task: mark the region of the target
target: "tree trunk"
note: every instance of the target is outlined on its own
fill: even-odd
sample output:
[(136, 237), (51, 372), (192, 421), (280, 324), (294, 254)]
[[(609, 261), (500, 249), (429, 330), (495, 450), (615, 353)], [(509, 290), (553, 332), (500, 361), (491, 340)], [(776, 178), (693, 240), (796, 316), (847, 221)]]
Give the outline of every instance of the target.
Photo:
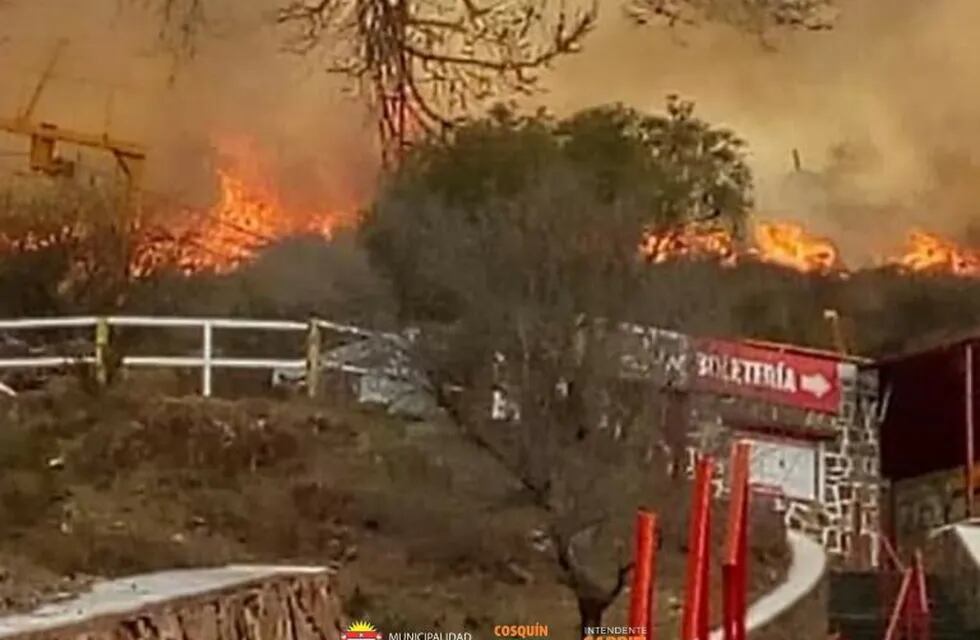
[(609, 603), (600, 602), (593, 598), (584, 597), (578, 596), (578, 606), (580, 615), (581, 629), (581, 633), (582, 637), (592, 634), (587, 631), (591, 628), (600, 627), (602, 623), (603, 614)]

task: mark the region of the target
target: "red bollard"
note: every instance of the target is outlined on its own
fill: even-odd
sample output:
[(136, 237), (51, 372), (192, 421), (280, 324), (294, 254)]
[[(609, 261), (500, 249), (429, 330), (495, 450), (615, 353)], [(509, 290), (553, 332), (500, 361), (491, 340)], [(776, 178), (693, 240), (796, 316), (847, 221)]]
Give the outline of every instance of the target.
[(731, 493), (723, 565), (723, 627), (725, 640), (746, 640), (748, 549), (749, 458), (750, 454), (749, 444), (744, 442), (734, 445), (731, 457), (730, 480)]
[(629, 613), (629, 626), (635, 628), (646, 628), (646, 640), (654, 640), (656, 619), (656, 547), (657, 523), (655, 514), (642, 509), (637, 512), (635, 524), (634, 564)]
[(688, 555), (685, 599), (682, 626), (682, 640), (708, 640), (709, 602), (710, 525), (711, 485), (714, 462), (708, 457), (700, 457), (697, 463), (688, 540)]

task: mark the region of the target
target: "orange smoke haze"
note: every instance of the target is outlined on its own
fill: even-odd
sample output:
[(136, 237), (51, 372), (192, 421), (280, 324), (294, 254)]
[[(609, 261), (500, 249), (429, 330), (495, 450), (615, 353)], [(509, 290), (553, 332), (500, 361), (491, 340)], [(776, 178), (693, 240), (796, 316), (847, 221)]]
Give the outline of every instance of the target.
[[(281, 35), (269, 22), (269, 10), (279, 5), (278, 0), (210, 0), (206, 2), (208, 25), (193, 58), (178, 61), (157, 39), (161, 15), (145, 8), (153, 3), (110, 0), (12, 0), (4, 1), (0, 28), (0, 117), (12, 117), (24, 108), (61, 38), (67, 42), (33, 114), (33, 119), (92, 134), (108, 133), (114, 137), (143, 144), (147, 150), (145, 186), (148, 200), (170, 200), (173, 218), (166, 223), (178, 228), (204, 210), (220, 209), (240, 178), (245, 184), (238, 192), (257, 190), (272, 208), (298, 213), (358, 209), (371, 197), (378, 173), (373, 127), (360, 102), (343, 93), (337, 81), (322, 71), (321, 61), (283, 53)], [(0, 189), (33, 180), (25, 177), (27, 140), (0, 132)], [(78, 164), (77, 178), (102, 181), (119, 179), (112, 156), (65, 145), (59, 151)], [(249, 153), (262, 164), (261, 181), (244, 166)], [(251, 151), (228, 150), (229, 140), (248, 139)]]
[[(980, 43), (973, 26), (980, 22), (980, 3), (975, 0), (838, 0), (842, 15), (834, 31), (814, 33), (770, 33), (764, 40), (715, 25), (669, 30), (660, 27), (636, 28), (612, 10), (606, 11), (597, 30), (581, 55), (562, 61), (548, 80), (550, 104), (561, 114), (598, 103), (622, 102), (644, 110), (662, 110), (666, 94), (676, 93), (697, 103), (697, 112), (708, 121), (728, 126), (746, 140), (756, 181), (757, 211), (766, 218), (791, 220), (836, 241), (842, 258), (852, 265), (870, 265), (905, 241), (909, 229), (918, 228), (967, 242), (980, 213), (980, 165), (976, 153), (980, 143)], [(792, 149), (799, 150), (803, 167), (794, 172)]]
[[(885, 263), (904, 269), (976, 275), (977, 252), (964, 249), (980, 203), (980, 162), (973, 159), (980, 142), (980, 42), (971, 31), (980, 19), (980, 4), (973, 0), (841, 0), (841, 21), (831, 33), (771, 34), (764, 41), (717, 25), (672, 31), (628, 25), (611, 1), (603, 4), (599, 28), (580, 54), (561, 62), (546, 80), (550, 93), (533, 99), (561, 112), (619, 100), (645, 110), (660, 111), (668, 92), (696, 100), (702, 117), (729, 127), (746, 139), (757, 182), (757, 213), (767, 221), (750, 229), (751, 246), (744, 250), (727, 234), (700, 228), (647, 239), (645, 251), (656, 262), (680, 255), (711, 255), (730, 265), (748, 257), (804, 271), (827, 272)], [(232, 268), (274, 236), (313, 230), (328, 234), (370, 199), (377, 181), (375, 135), (361, 106), (343, 95), (339, 83), (322, 72), (322, 61), (280, 53), (281, 37), (267, 22), (278, 0), (209, 0), (209, 29), (194, 58), (175, 65), (173, 57), (154, 44), (160, 17), (116, 0), (7, 0), (0, 31), (0, 115), (12, 116), (25, 105), (59, 37), (69, 40), (37, 107), (36, 118), (79, 130), (144, 142), (149, 151), (146, 193), (172, 202), (153, 223), (168, 230), (169, 238), (147, 232), (141, 272), (166, 259), (188, 270)], [(22, 178), (26, 141), (0, 133), (0, 187)], [(111, 157), (87, 152), (78, 156), (79, 166), (96, 177), (115, 171)], [(792, 169), (791, 150), (798, 149), (804, 162), (798, 171)], [(29, 247), (50, 241), (33, 237), (19, 240)]]

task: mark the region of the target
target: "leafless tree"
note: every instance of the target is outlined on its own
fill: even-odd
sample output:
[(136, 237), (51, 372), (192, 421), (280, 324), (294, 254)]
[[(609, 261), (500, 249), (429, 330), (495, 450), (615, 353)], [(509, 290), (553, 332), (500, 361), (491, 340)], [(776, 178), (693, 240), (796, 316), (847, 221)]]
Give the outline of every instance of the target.
[(303, 54), (319, 51), (326, 54), (327, 70), (349, 78), (370, 98), (378, 113), (379, 133), (389, 160), (399, 153), (413, 133), (439, 131), (454, 124), (458, 119), (491, 99), (498, 100), (509, 93), (526, 94), (536, 89), (540, 72), (557, 57), (576, 52), (597, 19), (596, 0), (572, 0), (581, 6), (569, 8), (564, 0), (291, 0), (278, 12), (278, 22), (291, 30), (289, 48)]
[(195, 51), (199, 38), (200, 32), (206, 27), (208, 20), (206, 9), (207, 0), (133, 0), (148, 9), (158, 12), (160, 19), (160, 37), (173, 53), (179, 56), (192, 55)]
[[(466, 314), (440, 333), (424, 331), (417, 356), (438, 389), (464, 388), (460, 396), (441, 399), (469, 435), (496, 455), (515, 475), (548, 515), (546, 526), (563, 580), (577, 596), (582, 626), (599, 626), (605, 611), (622, 590), (630, 569), (629, 522), (639, 502), (657, 495), (657, 469), (667, 468), (649, 456), (653, 432), (642, 427), (649, 400), (644, 387), (625, 385), (619, 374), (616, 321), (629, 311), (629, 290), (642, 275), (645, 268), (634, 247), (647, 219), (644, 208), (598, 201), (570, 176), (556, 170), (519, 198), (493, 201), (476, 213), (477, 219), (441, 213), (438, 205), (406, 222), (425, 235), (427, 261), (466, 301)], [(506, 388), (510, 400), (519, 408), (519, 420), (492, 421), (489, 410), (490, 388), (494, 382)], [(396, 210), (388, 212), (396, 219), (404, 217)]]

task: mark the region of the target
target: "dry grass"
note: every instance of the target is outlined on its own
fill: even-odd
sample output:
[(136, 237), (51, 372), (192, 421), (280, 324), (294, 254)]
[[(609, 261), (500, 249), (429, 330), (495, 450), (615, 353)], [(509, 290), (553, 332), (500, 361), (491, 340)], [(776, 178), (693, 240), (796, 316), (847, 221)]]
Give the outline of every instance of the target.
[[(0, 610), (27, 606), (98, 576), (113, 576), (163, 568), (245, 561), (310, 562), (338, 567), (349, 614), (367, 617), (383, 628), (485, 629), (494, 623), (539, 621), (560, 629), (573, 629), (578, 618), (571, 592), (558, 581), (552, 553), (534, 549), (527, 533), (547, 525), (547, 518), (493, 459), (461, 438), (453, 427), (439, 424), (411, 425), (362, 411), (311, 406), (302, 401), (173, 399), (150, 393), (135, 379), (118, 390), (98, 397), (83, 393), (69, 380), (0, 406), (0, 540)], [(676, 535), (662, 552), (663, 601), (679, 591), (683, 565), (682, 541)], [(766, 542), (754, 552), (768, 568), (786, 564), (776, 533), (756, 536)], [(609, 620), (622, 619), (623, 596)]]

